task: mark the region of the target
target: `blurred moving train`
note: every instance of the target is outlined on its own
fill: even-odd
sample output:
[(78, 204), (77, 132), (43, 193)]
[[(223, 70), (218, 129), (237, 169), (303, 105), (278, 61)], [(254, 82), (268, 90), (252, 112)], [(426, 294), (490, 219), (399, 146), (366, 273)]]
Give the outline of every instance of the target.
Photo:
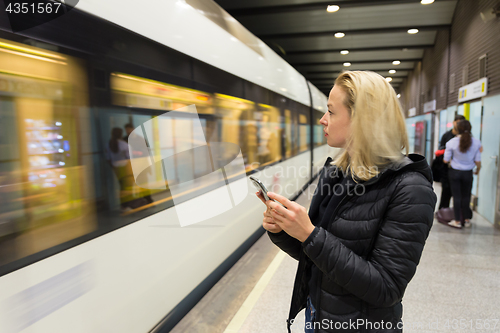
[[(152, 148), (146, 153), (155, 156), (175, 155), (178, 151), (188, 149), (200, 138), (191, 121), (180, 112), (166, 121), (157, 116), (191, 105), (196, 106), (206, 142), (232, 142), (242, 149), (246, 176), (228, 177), (227, 182), (248, 182), (247, 175), (254, 174), (270, 188), (294, 199), (333, 152), (326, 144), (319, 120), (326, 111), (327, 98), (293, 68), (211, 1), (190, 0), (162, 1), (111, 1), (81, 0), (75, 9), (53, 21), (13, 34), (5, 17), (0, 20), (0, 288), (0, 332), (133, 332), (168, 331), (227, 270), (263, 232), (261, 225), (262, 204), (255, 196), (250, 184), (248, 196), (235, 207), (215, 217), (192, 226), (180, 227), (167, 181), (163, 190), (144, 189), (136, 185), (130, 171), (130, 156), (114, 160), (131, 129), (152, 120)], [(214, 184), (206, 183), (199, 186), (194, 196), (202, 198), (214, 190)], [(197, 178), (197, 162), (181, 170)], [(179, 196), (180, 202), (192, 200), (192, 194)]]

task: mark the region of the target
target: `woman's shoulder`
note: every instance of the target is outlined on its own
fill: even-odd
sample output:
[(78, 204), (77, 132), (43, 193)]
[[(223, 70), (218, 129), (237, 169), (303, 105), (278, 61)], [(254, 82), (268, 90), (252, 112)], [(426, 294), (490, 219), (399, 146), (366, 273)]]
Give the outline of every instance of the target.
[(408, 170), (401, 173), (395, 185), (392, 197), (392, 201), (401, 204), (427, 204), (434, 207), (437, 197), (433, 188), (432, 184), (426, 176), (420, 172), (415, 170)]
[(455, 136), (446, 143), (446, 146), (448, 149), (450, 145), (450, 147), (454, 145), (455, 145), (459, 142), (460, 138), (459, 136)]
[(119, 150), (121, 151), (125, 150), (128, 151), (129, 144), (123, 140), (119, 139), (121, 140), (118, 140)]
[[(405, 168), (397, 172), (393, 179), (394, 190), (397, 192), (401, 192), (402, 189), (406, 189), (402, 192), (409, 192), (406, 194), (410, 197), (418, 192), (424, 191), (425, 192), (434, 192), (432, 185), (432, 175), (429, 167), (425, 168)], [(422, 190), (416, 192), (412, 190), (416, 188), (420, 188)]]

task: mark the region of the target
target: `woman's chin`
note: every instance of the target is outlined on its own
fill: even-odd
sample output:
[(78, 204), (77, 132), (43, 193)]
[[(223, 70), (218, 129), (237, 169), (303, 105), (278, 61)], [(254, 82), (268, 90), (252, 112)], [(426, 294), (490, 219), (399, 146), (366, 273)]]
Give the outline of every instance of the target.
[(340, 143), (332, 142), (327, 140), (327, 145), (332, 148), (343, 148), (343, 145), (339, 144)]
[(345, 147), (345, 143), (333, 143), (327, 142), (327, 145), (332, 148), (339, 148), (344, 149)]

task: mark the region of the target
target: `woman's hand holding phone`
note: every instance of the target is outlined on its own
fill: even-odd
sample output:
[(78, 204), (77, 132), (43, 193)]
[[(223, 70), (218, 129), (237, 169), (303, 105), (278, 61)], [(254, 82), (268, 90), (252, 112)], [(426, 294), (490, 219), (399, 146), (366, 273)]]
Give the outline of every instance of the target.
[(304, 242), (310, 235), (314, 231), (315, 227), (312, 223), (308, 215), (306, 208), (295, 202), (290, 201), (289, 199), (273, 192), (268, 192), (267, 195), (271, 200), (266, 203), (271, 209), (271, 214), (275, 223), (290, 236), (295, 238), (301, 242)]
[(259, 192), (256, 192), (257, 197), (267, 206), (267, 210), (263, 213), (264, 217), (263, 222), (263, 228), (268, 231), (272, 233), (278, 233), (282, 231), (282, 229), (279, 225), (278, 226), (274, 220), (274, 218), (271, 213), (273, 209), (271, 208), (269, 204), (272, 201), (266, 201), (261, 191), (257, 191)]

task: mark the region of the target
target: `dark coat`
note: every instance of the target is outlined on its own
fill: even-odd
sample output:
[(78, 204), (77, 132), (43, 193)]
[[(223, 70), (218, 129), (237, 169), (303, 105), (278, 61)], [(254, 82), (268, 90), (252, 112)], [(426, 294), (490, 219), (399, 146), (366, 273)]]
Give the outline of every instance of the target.
[[(308, 294), (314, 292), (317, 300), (315, 322), (321, 327), (314, 332), (403, 332), (395, 327), (402, 317), (402, 298), (408, 283), (414, 275), (433, 221), (433, 214), (437, 198), (432, 187), (431, 169), (423, 156), (411, 154), (399, 163), (393, 164), (377, 176), (363, 183), (365, 193), (358, 196), (346, 196), (337, 207), (327, 207), (323, 217), (318, 217), (319, 206), (326, 194), (320, 190), (326, 181), (337, 168), (329, 165), (330, 157), (325, 164), (308, 213), (311, 221), (317, 221), (315, 229), (304, 244), (284, 232), (268, 234), (274, 244), (299, 261), (292, 298), (288, 322), (288, 330), (296, 315), (305, 307)], [(370, 325), (351, 326), (344, 330), (334, 328), (358, 320), (375, 323), (392, 321), (394, 329), (390, 330), (370, 329)], [(308, 290), (309, 269), (314, 263), (321, 270), (316, 285), (318, 290)], [(326, 319), (330, 325), (324, 325)]]

